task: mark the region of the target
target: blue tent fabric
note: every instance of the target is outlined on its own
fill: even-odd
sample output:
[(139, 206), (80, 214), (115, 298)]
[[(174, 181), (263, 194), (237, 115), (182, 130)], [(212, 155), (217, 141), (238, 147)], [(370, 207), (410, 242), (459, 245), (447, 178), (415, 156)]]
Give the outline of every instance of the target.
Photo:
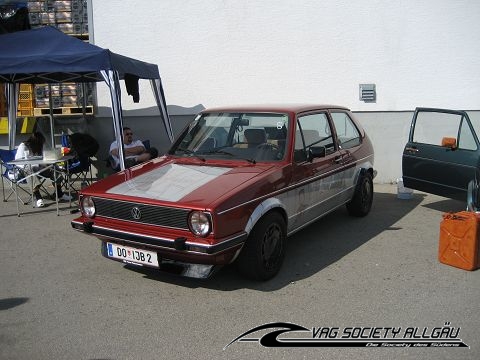
[(87, 82), (104, 81), (99, 71), (116, 70), (119, 74), (119, 78), (123, 79), (126, 74), (130, 74), (142, 79), (160, 79), (158, 66), (114, 53), (110, 51), (65, 34), (59, 30), (52, 27), (47, 26), (39, 28), (0, 35), (0, 81), (4, 82), (29, 83), (51, 83), (68, 81)]
[(146, 79), (150, 81), (166, 132), (172, 143), (174, 138), (170, 120), (167, 110), (164, 93), (157, 65), (141, 61), (114, 53), (109, 50), (82, 41), (66, 34), (53, 27), (46, 26), (39, 28), (4, 34), (0, 35), (0, 83), (7, 83), (7, 102), (9, 110), (9, 148), (13, 149), (15, 141), (15, 122), (19, 83), (41, 84), (48, 83), (75, 82), (105, 82), (109, 88), (112, 104), (112, 113), (115, 136), (118, 143), (122, 145), (119, 149), (122, 170), (125, 169), (123, 159), (123, 138), (122, 134), (123, 120), (120, 95), (119, 80), (127, 78), (127, 93), (133, 96), (135, 101), (139, 101), (138, 86), (138, 79)]

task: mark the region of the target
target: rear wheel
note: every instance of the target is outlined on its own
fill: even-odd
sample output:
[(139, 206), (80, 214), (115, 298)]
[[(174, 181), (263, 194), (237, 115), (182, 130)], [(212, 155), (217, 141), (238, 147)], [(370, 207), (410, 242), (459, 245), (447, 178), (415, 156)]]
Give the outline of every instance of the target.
[(285, 256), (286, 238), (286, 226), (284, 218), (277, 212), (271, 212), (261, 218), (252, 230), (237, 260), (237, 266), (240, 272), (246, 277), (257, 280), (267, 280), (275, 276), (280, 269)]
[(367, 172), (360, 178), (354, 195), (351, 201), (346, 204), (348, 212), (351, 216), (362, 217), (367, 215), (370, 211), (372, 205), (373, 199), (373, 182), (371, 174)]

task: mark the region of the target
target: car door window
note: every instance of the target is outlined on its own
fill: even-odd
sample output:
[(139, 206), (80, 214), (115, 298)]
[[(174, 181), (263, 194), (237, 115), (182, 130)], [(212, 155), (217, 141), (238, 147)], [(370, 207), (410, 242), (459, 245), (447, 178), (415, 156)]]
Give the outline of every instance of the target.
[(415, 127), (413, 135), (413, 142), (441, 146), (444, 138), (451, 138), (455, 139), (456, 146), (461, 149), (470, 150), (477, 150), (477, 145), (472, 130), (464, 117), (460, 114), (433, 112), (419, 112), (415, 122)]
[(458, 147), (462, 149), (471, 150), (476, 150), (477, 148), (477, 144), (476, 144), (474, 136), (471, 129), (466, 121), (462, 119), (462, 121), (460, 127), (458, 138)]
[(357, 146), (361, 144), (361, 138), (360, 133), (350, 117), (346, 113), (342, 112), (331, 112), (331, 114), (336, 131), (339, 143), (343, 149), (348, 149)]
[(334, 143), (331, 128), (326, 113), (318, 113), (316, 114), (312, 114), (299, 117), (297, 127), (295, 139), (295, 161), (306, 161), (309, 148), (313, 146), (325, 146), (327, 154), (334, 152)]

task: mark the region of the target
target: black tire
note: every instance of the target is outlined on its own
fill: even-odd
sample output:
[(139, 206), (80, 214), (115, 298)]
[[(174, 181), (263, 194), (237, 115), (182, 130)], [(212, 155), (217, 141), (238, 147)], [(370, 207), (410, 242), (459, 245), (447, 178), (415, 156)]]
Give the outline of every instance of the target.
[(364, 217), (370, 212), (373, 200), (373, 182), (372, 177), (370, 173), (366, 172), (366, 173), (362, 175), (356, 188), (355, 193), (351, 201), (346, 204), (349, 215), (359, 217)]
[(251, 279), (264, 281), (272, 278), (279, 272), (285, 256), (286, 240), (286, 224), (282, 215), (277, 212), (270, 212), (261, 218), (253, 228), (236, 262), (239, 272), (246, 277)]

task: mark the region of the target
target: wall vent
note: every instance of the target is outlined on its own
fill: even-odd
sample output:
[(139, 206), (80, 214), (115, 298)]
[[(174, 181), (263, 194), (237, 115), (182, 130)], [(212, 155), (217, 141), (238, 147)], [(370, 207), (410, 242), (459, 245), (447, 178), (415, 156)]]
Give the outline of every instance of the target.
[(369, 103), (376, 102), (376, 85), (374, 84), (360, 84), (359, 87), (359, 97), (360, 101), (369, 102)]

